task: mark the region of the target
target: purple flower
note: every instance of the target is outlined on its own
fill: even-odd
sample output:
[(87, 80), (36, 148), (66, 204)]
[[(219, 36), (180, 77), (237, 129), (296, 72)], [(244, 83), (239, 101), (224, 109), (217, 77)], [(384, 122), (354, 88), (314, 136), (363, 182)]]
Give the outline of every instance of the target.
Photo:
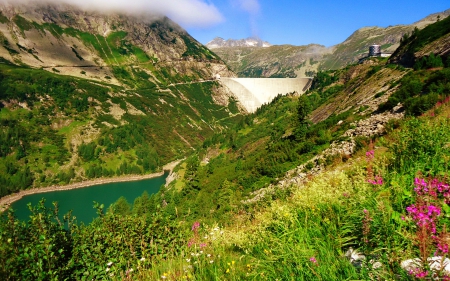
[(315, 257), (311, 257), (309, 260), (313, 263), (316, 264), (317, 262), (316, 258)]

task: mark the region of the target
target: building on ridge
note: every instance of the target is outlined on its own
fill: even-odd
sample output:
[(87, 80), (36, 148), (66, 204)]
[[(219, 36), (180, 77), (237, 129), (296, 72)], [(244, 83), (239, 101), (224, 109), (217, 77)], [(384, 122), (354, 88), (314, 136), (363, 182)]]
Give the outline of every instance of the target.
[(361, 63), (367, 59), (373, 57), (389, 57), (393, 54), (391, 53), (383, 53), (381, 50), (381, 45), (374, 44), (370, 46), (369, 47), (369, 53), (366, 55), (360, 58), (359, 58), (358, 62)]

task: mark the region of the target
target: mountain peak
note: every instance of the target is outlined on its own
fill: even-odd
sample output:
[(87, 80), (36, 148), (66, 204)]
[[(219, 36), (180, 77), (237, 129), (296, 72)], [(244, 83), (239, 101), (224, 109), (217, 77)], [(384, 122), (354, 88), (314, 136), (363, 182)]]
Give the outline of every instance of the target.
[(268, 47), (272, 46), (271, 44), (265, 41), (264, 41), (257, 37), (249, 37), (245, 39), (240, 39), (236, 40), (234, 39), (230, 39), (226, 40), (220, 37), (217, 37), (212, 40), (206, 44), (207, 47), (211, 49), (217, 48), (228, 47)]

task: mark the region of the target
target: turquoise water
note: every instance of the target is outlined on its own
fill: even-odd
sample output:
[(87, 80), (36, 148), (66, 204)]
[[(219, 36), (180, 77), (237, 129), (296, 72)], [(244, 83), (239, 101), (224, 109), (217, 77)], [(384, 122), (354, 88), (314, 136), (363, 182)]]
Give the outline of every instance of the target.
[(105, 208), (116, 201), (123, 195), (131, 205), (145, 190), (150, 195), (156, 193), (164, 183), (168, 174), (166, 173), (162, 176), (150, 179), (146, 179), (137, 181), (110, 183), (69, 190), (27, 195), (18, 201), (14, 202), (11, 206), (15, 211), (17, 217), (21, 220), (28, 221), (31, 213), (28, 209), (27, 205), (30, 201), (32, 205), (36, 205), (42, 198), (46, 198), (46, 206), (53, 207), (52, 202), (57, 201), (59, 206), (59, 215), (61, 216), (72, 210), (72, 215), (76, 216), (77, 222), (87, 224), (97, 217), (96, 211), (93, 207), (93, 201), (104, 204)]

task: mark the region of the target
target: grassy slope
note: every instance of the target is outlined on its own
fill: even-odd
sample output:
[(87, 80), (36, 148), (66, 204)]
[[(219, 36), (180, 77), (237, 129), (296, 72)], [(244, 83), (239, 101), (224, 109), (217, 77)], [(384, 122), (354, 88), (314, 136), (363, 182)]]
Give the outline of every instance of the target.
[[(218, 86), (213, 82), (171, 87), (165, 92), (161, 92), (145, 80), (137, 78), (126, 80), (130, 83), (138, 82), (149, 87), (141, 90), (129, 91), (117, 86), (95, 84), (83, 79), (61, 76), (44, 71), (3, 64), (0, 67), (1, 78), (0, 85), (2, 89), (1, 99), (6, 101), (7, 107), (0, 109), (2, 148), (0, 162), (1, 196), (9, 192), (34, 186), (42, 186), (61, 183), (88, 178), (134, 173), (147, 173), (155, 170), (171, 160), (181, 157), (197, 146), (217, 129), (230, 124), (240, 116), (230, 117), (228, 108), (214, 103), (210, 94), (212, 88)], [(19, 104), (26, 104), (27, 109), (22, 108)], [(181, 92), (186, 100), (180, 99)], [(192, 131), (194, 125), (198, 130)]]
[[(349, 110), (341, 116), (331, 116), (314, 125), (302, 120), (308, 101), (313, 108), (327, 102), (330, 96), (342, 94), (359, 79), (335, 79), (348, 76), (349, 69), (340, 72), (323, 74), (308, 98), (282, 97), (247, 118), (236, 128), (223, 135), (216, 135), (204, 143), (205, 151), (191, 157), (180, 167), (184, 176), (156, 196), (143, 196), (135, 201), (132, 207), (120, 200), (90, 226), (70, 226), (67, 231), (50, 222), (51, 214), (37, 208), (28, 227), (11, 219), (2, 221), (2, 243), (0, 257), (13, 263), (5, 263), (0, 272), (16, 279), (27, 276), (55, 279), (59, 277), (152, 280), (276, 280), (342, 280), (353, 279), (414, 280), (415, 276), (400, 268), (401, 261), (419, 256), (424, 260), (437, 250), (436, 255), (449, 255), (436, 247), (447, 242), (450, 208), (441, 193), (421, 195), (414, 183), (415, 178), (448, 182), (450, 151), (448, 144), (450, 129), (449, 81), (447, 77), (448, 67), (410, 73), (422, 79), (419, 93), (409, 96), (416, 99), (437, 92), (440, 102), (422, 110), (418, 116), (387, 123), (387, 135), (371, 140), (361, 140), (358, 152), (351, 157), (330, 159), (325, 170), (321, 174), (309, 177), (307, 182), (284, 188), (253, 205), (243, 204), (239, 201), (246, 193), (274, 180), (278, 173), (302, 162), (309, 152), (316, 153), (350, 126), (350, 119), (358, 118), (358, 110)], [(421, 205), (429, 212), (431, 204), (440, 210), (440, 215), (433, 211), (436, 228), (422, 228), (405, 209), (412, 204)], [(352, 246), (366, 256), (365, 262), (353, 265), (342, 255)], [(392, 97), (410, 87), (410, 77), (404, 77)], [(372, 74), (391, 72), (393, 66), (385, 65)], [(254, 181), (247, 186), (238, 177)], [(310, 142), (308, 151), (297, 150)], [(205, 154), (210, 163), (199, 163)], [(448, 196), (448, 187), (441, 186), (441, 190)], [(44, 263), (44, 267), (29, 266), (39, 262)], [(359, 75), (366, 78), (370, 67)], [(344, 127), (337, 126), (338, 120), (344, 120)], [(430, 271), (426, 266), (415, 273)], [(437, 237), (430, 238), (434, 230)], [(260, 174), (246, 174), (255, 171)]]

